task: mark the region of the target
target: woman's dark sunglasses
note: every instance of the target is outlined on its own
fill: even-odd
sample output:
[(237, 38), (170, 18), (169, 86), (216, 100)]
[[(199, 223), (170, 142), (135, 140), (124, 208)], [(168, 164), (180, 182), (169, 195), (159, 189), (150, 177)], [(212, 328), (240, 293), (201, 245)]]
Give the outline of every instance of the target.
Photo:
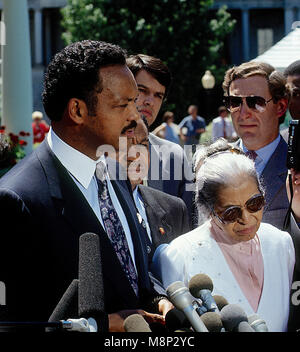
[(214, 211), (213, 212), (220, 222), (224, 224), (233, 223), (242, 218), (242, 208), (246, 208), (248, 212), (253, 213), (254, 213), (262, 209), (265, 204), (265, 200), (264, 196), (260, 194), (257, 194), (253, 196), (245, 203), (244, 207), (237, 206), (233, 206), (229, 207), (224, 211), (223, 212), (218, 214)]
[(243, 99), (245, 99), (247, 104), (249, 108), (257, 112), (264, 112), (266, 108), (266, 104), (272, 100), (274, 98), (269, 98), (271, 99), (267, 100), (262, 97), (258, 96), (224, 96), (223, 102), (226, 107), (230, 112), (234, 112), (240, 109), (241, 106), (243, 102)]

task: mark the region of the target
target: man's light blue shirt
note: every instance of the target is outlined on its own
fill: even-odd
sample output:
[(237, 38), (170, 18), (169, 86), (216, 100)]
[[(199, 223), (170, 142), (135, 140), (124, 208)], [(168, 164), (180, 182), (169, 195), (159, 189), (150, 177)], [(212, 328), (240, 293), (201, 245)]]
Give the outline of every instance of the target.
[[(257, 155), (257, 156), (255, 160), (255, 167), (257, 172), (260, 177), (262, 173), (270, 158), (274, 152), (278, 145), (280, 141), (280, 134), (278, 134), (277, 138), (270, 143), (264, 147), (255, 151)], [(241, 139), (241, 144), (242, 150), (246, 153), (248, 150), (244, 145), (242, 140)]]

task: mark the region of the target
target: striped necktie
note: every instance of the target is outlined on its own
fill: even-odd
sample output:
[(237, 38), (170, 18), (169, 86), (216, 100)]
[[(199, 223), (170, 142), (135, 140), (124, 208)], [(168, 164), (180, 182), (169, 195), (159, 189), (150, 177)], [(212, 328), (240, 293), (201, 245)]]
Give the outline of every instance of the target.
[(252, 150), (249, 150), (245, 153), (247, 157), (248, 156), (251, 160), (255, 161), (256, 157), (257, 157), (257, 153), (256, 152)]

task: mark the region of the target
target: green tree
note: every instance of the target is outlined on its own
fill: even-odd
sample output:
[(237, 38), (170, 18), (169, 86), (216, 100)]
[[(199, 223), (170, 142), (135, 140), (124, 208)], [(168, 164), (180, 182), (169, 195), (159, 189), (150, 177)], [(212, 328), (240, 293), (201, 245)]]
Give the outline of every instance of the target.
[(186, 112), (187, 106), (192, 103), (201, 104), (201, 97), (204, 93), (201, 83), (201, 78), (206, 69), (210, 69), (216, 78), (216, 84), (220, 85), (227, 67), (222, 59), (224, 55), (224, 41), (233, 28), (235, 21), (230, 16), (225, 7), (220, 8), (217, 12), (210, 10), (214, 0), (154, 0), (150, 1), (128, 0), (68, 0), (67, 6), (62, 9), (62, 24), (65, 30), (63, 37), (66, 44), (85, 39), (102, 40), (118, 44), (127, 50), (128, 54), (143, 53), (159, 57), (167, 64), (173, 75), (174, 81), (168, 99), (164, 108), (173, 110), (176, 116), (182, 118)]

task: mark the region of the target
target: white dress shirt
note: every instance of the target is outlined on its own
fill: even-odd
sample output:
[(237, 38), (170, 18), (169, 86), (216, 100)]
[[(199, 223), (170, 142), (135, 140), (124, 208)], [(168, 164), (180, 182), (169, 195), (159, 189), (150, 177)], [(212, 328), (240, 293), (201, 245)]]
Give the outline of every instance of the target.
[[(106, 164), (104, 155), (95, 161), (72, 147), (59, 138), (55, 133), (51, 127), (47, 136), (47, 141), (51, 149), (56, 156), (69, 173), (93, 210), (105, 231), (104, 223), (101, 216), (98, 195), (98, 184), (95, 176), (96, 166), (100, 161)], [(110, 196), (114, 207), (119, 217), (125, 233), (132, 259), (135, 265), (134, 249), (129, 226), (125, 215), (108, 176), (106, 172), (106, 179)]]

